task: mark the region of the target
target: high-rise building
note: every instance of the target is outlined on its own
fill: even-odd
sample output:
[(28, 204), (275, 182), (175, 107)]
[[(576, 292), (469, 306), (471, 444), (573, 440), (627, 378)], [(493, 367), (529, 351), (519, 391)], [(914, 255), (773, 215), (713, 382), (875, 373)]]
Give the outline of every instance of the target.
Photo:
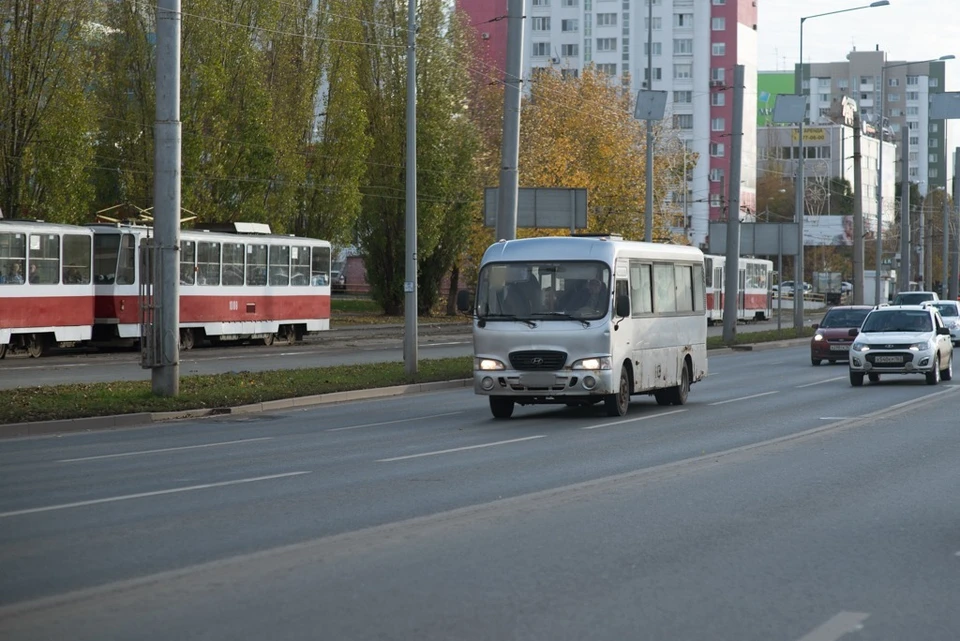
[[(832, 104), (846, 96), (856, 100), (865, 122), (871, 122), (879, 130), (883, 119), (882, 131), (897, 143), (896, 168), (897, 181), (900, 181), (902, 145), (905, 138), (909, 148), (908, 174), (910, 182), (917, 183), (921, 194), (947, 186), (947, 145), (944, 120), (929, 119), (929, 94), (945, 91), (945, 63), (940, 61), (909, 64), (887, 60), (886, 53), (877, 49), (873, 51), (851, 51), (844, 62), (808, 63), (804, 65), (802, 88), (809, 95), (808, 116), (810, 122), (817, 123), (829, 110)], [(889, 67), (883, 75), (886, 81), (881, 105), (881, 75), (883, 66)], [(796, 65), (796, 89), (800, 93), (800, 65)]]
[[(752, 96), (756, 96), (757, 70), (757, 3), (738, 0), (524, 0), (525, 26), (522, 69), (525, 81), (540, 68), (552, 67), (573, 76), (591, 64), (635, 92), (646, 87), (648, 54), (652, 56), (652, 89), (668, 91), (667, 124), (672, 126), (687, 150), (700, 155), (686, 193), (686, 218), (682, 229), (696, 246), (707, 241), (708, 222), (726, 217), (733, 117), (732, 84), (735, 65), (745, 66), (745, 90), (741, 168), (740, 209), (754, 212), (756, 205), (756, 120)], [(506, 48), (506, 28), (492, 28), (506, 24), (507, 0), (456, 0), (481, 38), (489, 61), (502, 69)], [(653, 35), (648, 43), (648, 27)]]

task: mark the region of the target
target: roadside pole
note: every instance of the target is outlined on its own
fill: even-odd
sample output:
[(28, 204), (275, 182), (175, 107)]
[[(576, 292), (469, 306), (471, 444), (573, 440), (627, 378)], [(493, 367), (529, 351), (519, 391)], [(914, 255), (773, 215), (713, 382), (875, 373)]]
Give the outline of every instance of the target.
[(723, 314), (723, 341), (730, 345), (735, 341), (739, 298), (740, 300), (739, 283), (740, 227), (739, 222), (741, 165), (743, 124), (744, 65), (736, 65), (734, 72), (733, 95), (732, 105), (733, 117), (731, 135), (731, 161), (728, 193), (727, 228)]

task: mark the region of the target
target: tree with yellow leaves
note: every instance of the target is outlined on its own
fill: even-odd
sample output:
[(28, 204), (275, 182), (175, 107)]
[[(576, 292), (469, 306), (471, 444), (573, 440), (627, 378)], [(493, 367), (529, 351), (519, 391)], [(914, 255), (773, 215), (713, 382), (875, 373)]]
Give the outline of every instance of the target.
[[(646, 181), (645, 142), (645, 124), (633, 118), (633, 100), (630, 91), (590, 66), (577, 77), (565, 76), (553, 69), (540, 70), (531, 78), (530, 87), (522, 108), (519, 176), (521, 187), (587, 188), (588, 192), (588, 233), (608, 232), (621, 234), (624, 238), (640, 240), (644, 237), (644, 216)], [(660, 242), (671, 240), (668, 225), (672, 210), (663, 205), (674, 201), (669, 194), (676, 177), (684, 174), (684, 153), (677, 145), (659, 144), (654, 152), (654, 201), (661, 204), (655, 209), (653, 239)], [(523, 236), (567, 232), (559, 230), (526, 230)], [(687, 154), (687, 168), (696, 161), (692, 154)]]

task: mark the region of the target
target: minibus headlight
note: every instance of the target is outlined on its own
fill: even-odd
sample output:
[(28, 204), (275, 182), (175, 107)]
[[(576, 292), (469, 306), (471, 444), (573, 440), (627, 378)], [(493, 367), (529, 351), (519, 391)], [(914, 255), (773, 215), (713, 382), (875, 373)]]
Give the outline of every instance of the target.
[(597, 357), (582, 359), (577, 361), (572, 365), (572, 369), (579, 370), (611, 370), (611, 359), (608, 355), (603, 357)]
[(505, 370), (505, 365), (500, 361), (495, 359), (483, 358), (475, 358), (474, 368), (477, 370), (487, 371), (500, 370)]

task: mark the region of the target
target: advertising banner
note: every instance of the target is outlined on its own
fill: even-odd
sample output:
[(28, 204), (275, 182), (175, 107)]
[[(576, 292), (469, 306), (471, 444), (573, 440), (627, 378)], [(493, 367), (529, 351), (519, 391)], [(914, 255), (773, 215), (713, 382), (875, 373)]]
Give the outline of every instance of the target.
[[(854, 224), (852, 215), (825, 215), (821, 216), (807, 215), (804, 219), (804, 227), (803, 234), (805, 246), (853, 246), (853, 232)], [(865, 241), (873, 237), (873, 226), (866, 218), (864, 222)]]

